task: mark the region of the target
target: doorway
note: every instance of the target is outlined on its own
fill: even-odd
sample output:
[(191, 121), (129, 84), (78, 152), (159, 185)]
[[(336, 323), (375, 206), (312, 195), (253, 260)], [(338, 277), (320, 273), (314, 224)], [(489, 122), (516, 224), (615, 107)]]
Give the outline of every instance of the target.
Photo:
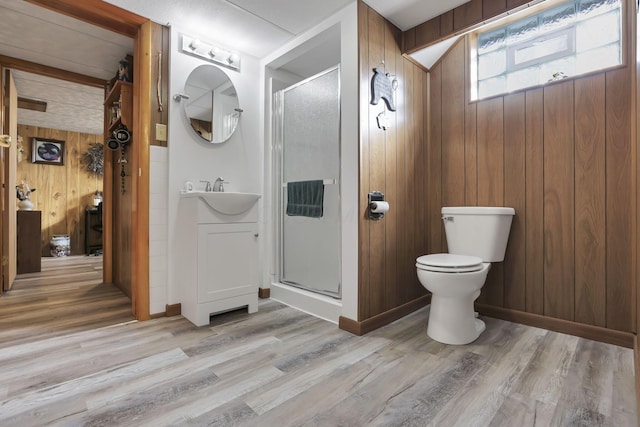
[[(134, 82), (132, 86), (134, 95), (133, 116), (136, 125), (132, 132), (132, 139), (137, 142), (130, 150), (130, 169), (139, 172), (130, 174), (131, 196), (132, 204), (138, 209), (125, 212), (104, 209), (103, 220), (105, 229), (113, 228), (118, 216), (127, 221), (128, 227), (127, 241), (114, 242), (113, 238), (108, 234), (104, 236), (104, 269), (103, 282), (112, 283), (114, 279), (114, 269), (119, 261), (124, 260), (130, 264), (131, 294), (132, 311), (138, 320), (150, 319), (149, 307), (148, 236), (148, 212), (149, 172), (148, 168), (149, 158), (150, 113), (152, 86), (151, 81), (141, 81), (141, 75), (151, 75), (152, 60), (148, 50), (152, 47), (150, 43), (143, 43), (150, 41), (152, 28), (149, 20), (112, 5), (98, 1), (77, 2), (72, 0), (61, 0), (54, 3), (42, 0), (31, 0), (30, 2), (84, 22), (122, 34), (134, 39)], [(106, 157), (105, 162), (105, 183), (104, 188), (105, 202), (109, 204), (109, 197), (113, 197), (114, 187), (113, 159)], [(0, 57), (5, 67), (26, 70), (31, 70), (39, 64), (10, 57), (12, 64), (5, 64), (7, 57)], [(54, 67), (47, 67), (47, 72), (62, 79), (78, 78), (78, 74)], [(3, 240), (9, 237), (3, 234)]]

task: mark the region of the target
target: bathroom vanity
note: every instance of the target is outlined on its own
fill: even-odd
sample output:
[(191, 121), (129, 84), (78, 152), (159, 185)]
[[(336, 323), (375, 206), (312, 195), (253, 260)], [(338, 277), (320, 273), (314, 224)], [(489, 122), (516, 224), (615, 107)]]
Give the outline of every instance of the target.
[(247, 306), (249, 314), (257, 311), (259, 281), (258, 202), (261, 195), (250, 193), (200, 192), (193, 192), (180, 195), (179, 220), (177, 241), (181, 249), (180, 260), (176, 263), (178, 271), (178, 286), (181, 298), (182, 314), (197, 326), (209, 325), (210, 315)]

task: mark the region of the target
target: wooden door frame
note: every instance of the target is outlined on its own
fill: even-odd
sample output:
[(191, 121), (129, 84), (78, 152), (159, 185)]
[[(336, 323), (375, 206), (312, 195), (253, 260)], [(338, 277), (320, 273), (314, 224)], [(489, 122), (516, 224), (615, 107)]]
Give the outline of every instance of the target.
[[(134, 38), (134, 47), (133, 112), (135, 125), (133, 130), (132, 161), (132, 258), (131, 281), (132, 311), (138, 321), (150, 319), (149, 290), (149, 181), (151, 122), (152, 67), (151, 42), (151, 21), (136, 14), (99, 0), (25, 0), (31, 3), (129, 37)], [(103, 260), (104, 266), (103, 281), (110, 284), (113, 280), (113, 255), (114, 251), (112, 235), (107, 233), (103, 236), (104, 256)], [(113, 180), (107, 177), (108, 165), (105, 164), (105, 175), (104, 188), (105, 198), (113, 199)], [(109, 209), (105, 209), (103, 216), (104, 228), (108, 230), (113, 228), (113, 216)]]

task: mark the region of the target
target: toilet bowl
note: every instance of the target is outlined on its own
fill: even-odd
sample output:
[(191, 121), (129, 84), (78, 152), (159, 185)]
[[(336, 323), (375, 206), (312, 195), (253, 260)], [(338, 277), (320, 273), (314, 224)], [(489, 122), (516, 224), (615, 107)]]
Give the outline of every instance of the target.
[(442, 211), (448, 247), (452, 253), (425, 255), (416, 259), (417, 276), (420, 282), (432, 295), (427, 330), (428, 336), (437, 341), (447, 344), (462, 345), (475, 341), (486, 328), (485, 323), (476, 316), (473, 304), (480, 294), (492, 262), (499, 262), (503, 260), (512, 219), (515, 212), (512, 208), (494, 207), (444, 207)]
[[(423, 256), (417, 259), (416, 265), (418, 277), (423, 286), (432, 293), (431, 305), (427, 330), (428, 336), (435, 340), (443, 343), (460, 345), (472, 342), (486, 329), (483, 321), (475, 317), (473, 304), (480, 294), (480, 290), (484, 284), (491, 264), (482, 262), (481, 258), (448, 254), (436, 254)], [(474, 261), (474, 266), (465, 265), (460, 267), (446, 265), (461, 259), (468, 259)], [(442, 262), (446, 255), (449, 262)]]

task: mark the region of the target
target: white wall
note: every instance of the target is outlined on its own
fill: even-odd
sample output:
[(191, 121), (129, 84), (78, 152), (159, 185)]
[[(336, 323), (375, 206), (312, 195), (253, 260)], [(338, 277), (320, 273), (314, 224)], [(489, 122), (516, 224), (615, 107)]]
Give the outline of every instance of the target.
[[(262, 162), (263, 156), (263, 146), (259, 131), (260, 124), (259, 97), (259, 63), (257, 59), (241, 53), (241, 67), (240, 72), (220, 67), (230, 78), (237, 90), (240, 106), (244, 110), (237, 129), (233, 136), (224, 144), (209, 144), (196, 135), (188, 124), (180, 103), (170, 98), (168, 136), (168, 275), (170, 279), (167, 295), (167, 304), (175, 304), (180, 302), (181, 277), (177, 277), (175, 265), (183, 261), (180, 248), (175, 244), (181, 218), (178, 217), (179, 192), (187, 180), (196, 184), (196, 188), (205, 189), (200, 180), (208, 180), (213, 182), (219, 175), (230, 183), (225, 185), (226, 191), (235, 191), (261, 193), (263, 176)], [(184, 90), (184, 84), (190, 72), (198, 66), (209, 62), (179, 52), (179, 37), (181, 33), (189, 34), (188, 29), (183, 30), (174, 26), (171, 29), (171, 51), (169, 93), (170, 97)], [(226, 45), (233, 46), (232, 41), (226, 41)]]
[(168, 151), (167, 147), (151, 146), (150, 157), (150, 197), (149, 220), (149, 272), (150, 314), (163, 313), (166, 308), (169, 282), (168, 277), (168, 196), (167, 192), (168, 180)]

